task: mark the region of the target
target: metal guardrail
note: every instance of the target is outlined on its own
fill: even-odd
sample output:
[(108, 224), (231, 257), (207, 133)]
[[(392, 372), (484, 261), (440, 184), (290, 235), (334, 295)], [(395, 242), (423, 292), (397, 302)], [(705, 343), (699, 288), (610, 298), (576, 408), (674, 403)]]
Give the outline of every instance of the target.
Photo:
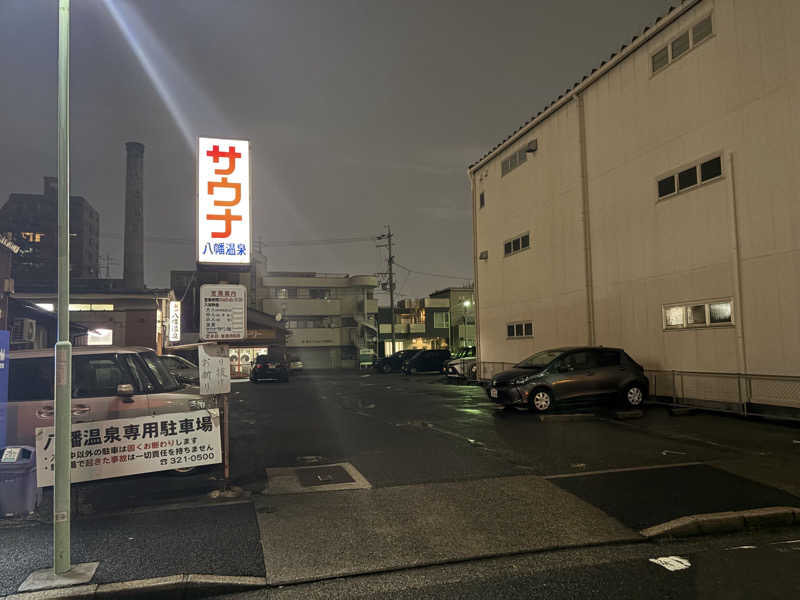
[(512, 368), (515, 363), (505, 362), (495, 362), (479, 361), (477, 364), (477, 379), (480, 381), (487, 381), (491, 380), (493, 376), (501, 372)]
[[(650, 401), (676, 406), (726, 412), (735, 414), (768, 416), (785, 419), (800, 420), (800, 376), (707, 372), (646, 370), (650, 385)], [(487, 382), (497, 373), (511, 368), (514, 363), (479, 361), (477, 367), (477, 380)]]
[(756, 374), (647, 370), (647, 375), (650, 382), (650, 395), (653, 400), (679, 406), (721, 411), (745, 415), (751, 414), (800, 420), (800, 377)]

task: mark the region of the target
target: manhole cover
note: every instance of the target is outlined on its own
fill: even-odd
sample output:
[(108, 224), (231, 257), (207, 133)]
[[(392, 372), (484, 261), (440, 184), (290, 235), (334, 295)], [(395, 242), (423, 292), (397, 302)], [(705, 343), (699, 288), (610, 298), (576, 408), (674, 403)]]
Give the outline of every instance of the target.
[(329, 466), (325, 467), (296, 469), (296, 473), (299, 483), (304, 487), (338, 484), (351, 483), (355, 481), (343, 467), (339, 466)]

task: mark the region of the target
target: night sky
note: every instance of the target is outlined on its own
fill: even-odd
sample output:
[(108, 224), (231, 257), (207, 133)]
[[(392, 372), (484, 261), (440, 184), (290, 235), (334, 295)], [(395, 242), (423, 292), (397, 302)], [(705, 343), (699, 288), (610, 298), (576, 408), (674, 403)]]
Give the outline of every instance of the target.
[[(145, 143), (145, 276), (148, 286), (168, 286), (170, 269), (192, 269), (194, 261), (194, 137), (202, 135), (251, 139), (253, 148), (255, 237), (263, 239), (270, 270), (367, 273), (385, 269), (385, 253), (373, 244), (276, 246), (270, 244), (381, 234), (384, 224), (393, 225), (397, 262), (413, 270), (456, 276), (454, 280), (398, 271), (399, 295), (419, 296), (472, 278), (471, 211), (466, 167), (667, 10), (668, 0), (415, 1), (121, 0), (72, 0), (71, 75), (72, 194), (84, 196), (100, 212), (101, 254), (112, 256), (111, 277), (121, 277), (125, 154), (124, 141)], [(57, 0), (0, 0), (0, 203), (12, 192), (41, 193), (43, 175), (56, 175)]]

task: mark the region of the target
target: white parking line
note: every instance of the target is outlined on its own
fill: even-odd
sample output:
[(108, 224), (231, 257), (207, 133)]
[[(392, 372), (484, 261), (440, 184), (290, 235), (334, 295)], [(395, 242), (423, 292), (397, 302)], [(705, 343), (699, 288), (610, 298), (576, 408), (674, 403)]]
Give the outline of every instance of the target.
[(543, 476), (543, 479), (556, 479), (588, 476), (622, 472), (627, 472), (662, 469), (682, 467), (708, 464), (707, 462), (699, 461), (693, 461), (693, 462), (653, 465), (630, 467), (611, 469), (566, 473)]
[(690, 561), (685, 558), (677, 556), (665, 556), (667, 557), (652, 558), (648, 560), (671, 571), (674, 571), (688, 569), (691, 565)]

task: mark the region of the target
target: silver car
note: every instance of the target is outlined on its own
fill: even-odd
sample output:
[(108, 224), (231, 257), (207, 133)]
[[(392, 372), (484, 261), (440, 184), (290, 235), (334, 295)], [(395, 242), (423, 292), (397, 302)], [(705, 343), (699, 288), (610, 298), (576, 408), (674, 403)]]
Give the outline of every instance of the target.
[[(190, 411), (204, 408), (204, 403), (199, 395), (187, 391), (170, 373), (152, 349), (138, 347), (88, 346), (74, 348), (72, 352), (72, 423), (78, 423)], [(35, 429), (53, 425), (54, 353), (53, 349), (15, 351), (10, 354), (7, 417), (7, 444), (35, 446)]]

